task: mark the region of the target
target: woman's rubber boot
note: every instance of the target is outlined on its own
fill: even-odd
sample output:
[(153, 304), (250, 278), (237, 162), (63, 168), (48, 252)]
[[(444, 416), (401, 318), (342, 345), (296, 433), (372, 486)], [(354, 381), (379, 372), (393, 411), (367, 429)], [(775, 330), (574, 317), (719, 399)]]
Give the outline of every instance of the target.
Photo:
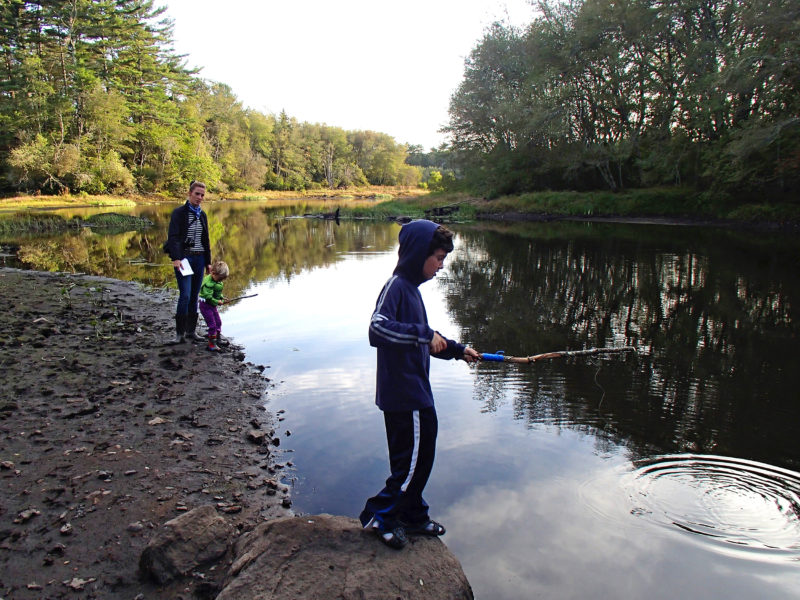
[(176, 336), (174, 340), (169, 343), (172, 345), (182, 344), (185, 340), (186, 320), (187, 319), (186, 315), (175, 315), (176, 332)]
[(203, 338), (199, 336), (195, 333), (195, 330), (198, 319), (198, 313), (188, 313), (186, 316), (186, 321), (185, 336), (187, 340), (192, 341), (201, 341)]
[(208, 334), (208, 344), (206, 350), (214, 352), (220, 352), (221, 350), (216, 344), (216, 335)]

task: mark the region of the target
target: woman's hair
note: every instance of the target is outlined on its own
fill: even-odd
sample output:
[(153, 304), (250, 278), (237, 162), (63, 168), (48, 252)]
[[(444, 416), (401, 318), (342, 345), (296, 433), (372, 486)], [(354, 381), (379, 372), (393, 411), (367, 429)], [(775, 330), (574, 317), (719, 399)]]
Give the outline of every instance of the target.
[(224, 279), (228, 277), (229, 273), (229, 268), (226, 262), (219, 260), (217, 260), (212, 262), (210, 269), (212, 273), (217, 275), (220, 279)]
[(454, 247), (453, 239), (454, 235), (453, 232), (440, 225), (434, 232), (428, 251), (428, 256), (432, 256), (437, 249), (443, 249), (448, 253), (453, 251)]
[(189, 192), (191, 195), (191, 193), (196, 187), (200, 187), (204, 189), (206, 189), (206, 185), (202, 182), (193, 180), (190, 184), (189, 188)]

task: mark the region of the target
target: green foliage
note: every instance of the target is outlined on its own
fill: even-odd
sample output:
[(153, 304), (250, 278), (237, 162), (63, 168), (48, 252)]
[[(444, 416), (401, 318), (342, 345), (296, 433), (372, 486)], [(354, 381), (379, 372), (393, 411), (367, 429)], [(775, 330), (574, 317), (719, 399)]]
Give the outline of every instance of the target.
[(730, 192), (740, 198), (764, 193), (790, 195), (800, 190), (800, 92), (800, 5), (792, 0), (753, 3), (695, 0), (655, 3), (644, 0), (620, 3), (607, 0), (538, 1), (539, 15), (525, 30), (495, 24), (468, 56), (463, 81), (451, 100), (449, 126), (457, 161), (471, 189), (489, 197), (546, 189), (607, 190), (617, 192), (647, 186), (686, 186), (715, 193)]
[(44, 135), (37, 134), (31, 140), (20, 145), (12, 150), (7, 163), (13, 170), (11, 175), (12, 181), (16, 182), (18, 186), (24, 189), (29, 186), (36, 189), (42, 189), (53, 179), (53, 151)]
[(427, 186), (429, 190), (434, 191), (443, 191), (442, 178), (442, 174), (437, 170), (431, 170), (428, 176), (427, 181)]
[(406, 149), (384, 133), (350, 132), (331, 126), (298, 122), (284, 112), (269, 116), (245, 108), (226, 84), (200, 81), (172, 51), (172, 24), (153, 0), (49, 0), (45, 2), (6, 1), (0, 7), (0, 49), (4, 60), (0, 75), (0, 153), (0, 189), (50, 192), (123, 193), (129, 191), (183, 193), (191, 180), (200, 179), (217, 192), (256, 189), (302, 190), (379, 184), (416, 186), (421, 178), (418, 169), (405, 165)]

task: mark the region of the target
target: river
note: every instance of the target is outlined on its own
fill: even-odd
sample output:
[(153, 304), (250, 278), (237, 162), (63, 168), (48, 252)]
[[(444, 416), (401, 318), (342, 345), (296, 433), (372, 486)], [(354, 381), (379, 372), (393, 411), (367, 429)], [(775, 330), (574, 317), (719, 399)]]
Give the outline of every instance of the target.
[[(523, 365), (432, 360), (431, 376), (440, 423), (436, 463), (426, 494), (432, 516), (449, 528), (444, 540), (460, 561), (478, 599), (561, 598), (790, 598), (800, 589), (800, 395), (798, 316), (800, 289), (798, 241), (789, 236), (694, 227), (579, 223), (493, 224), (455, 224), (456, 247), (436, 279), (420, 286), (433, 327), (484, 352), (521, 356), (556, 350), (633, 346), (636, 352), (590, 357), (559, 358)], [(375, 352), (367, 343), (367, 326), (378, 292), (396, 264), (396, 224), (289, 218), (305, 207), (275, 209), (252, 203), (209, 204), (214, 248), (232, 267), (226, 294), (258, 293), (223, 310), (223, 331), (245, 346), (248, 361), (268, 366), (264, 373), (272, 382), (267, 408), (276, 414), (296, 512), (357, 515), (365, 499), (379, 490), (388, 472), (382, 416), (374, 405)], [(31, 268), (69, 268), (171, 286), (171, 271), (160, 251), (167, 211), (163, 206), (136, 209), (158, 223), (150, 232), (99, 233), (85, 230), (57, 238), (12, 239), (23, 259), (5, 257), (6, 263)]]

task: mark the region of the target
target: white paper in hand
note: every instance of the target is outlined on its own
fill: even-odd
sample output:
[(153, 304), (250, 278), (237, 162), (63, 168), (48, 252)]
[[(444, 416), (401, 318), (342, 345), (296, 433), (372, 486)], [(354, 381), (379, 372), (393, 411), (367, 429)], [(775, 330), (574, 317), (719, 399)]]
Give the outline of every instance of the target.
[(179, 272), (184, 276), (193, 275), (193, 270), (190, 265), (188, 259), (183, 258), (179, 268)]

